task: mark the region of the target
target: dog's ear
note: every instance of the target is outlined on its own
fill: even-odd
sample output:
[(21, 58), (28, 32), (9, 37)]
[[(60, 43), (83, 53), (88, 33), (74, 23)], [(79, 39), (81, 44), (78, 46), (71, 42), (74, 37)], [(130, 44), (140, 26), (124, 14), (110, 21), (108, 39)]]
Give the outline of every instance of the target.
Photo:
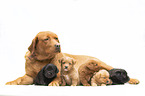
[(57, 61), (60, 63), (63, 63), (61, 62), (65, 59), (63, 57)]
[(59, 71), (57, 67), (56, 68), (55, 72), (58, 73)]
[(76, 62), (76, 60), (74, 59), (72, 59), (72, 64), (75, 64)]
[(38, 43), (38, 37), (35, 37), (32, 41), (31, 45), (28, 47), (28, 50), (33, 54), (35, 52), (37, 43)]
[(101, 78), (101, 74), (98, 72), (99, 73), (95, 73), (97, 74), (97, 78), (100, 79)]
[(59, 59), (58, 62), (61, 63), (61, 59)]

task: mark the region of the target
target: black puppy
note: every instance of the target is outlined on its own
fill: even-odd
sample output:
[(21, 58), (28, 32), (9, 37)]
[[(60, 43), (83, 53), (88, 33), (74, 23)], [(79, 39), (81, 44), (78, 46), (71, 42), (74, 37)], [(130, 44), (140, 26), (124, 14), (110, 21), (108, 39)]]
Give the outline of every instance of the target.
[(58, 72), (59, 72), (58, 68), (53, 64), (47, 64), (47, 65), (42, 68), (42, 69), (38, 74), (34, 80), (34, 84), (37, 85), (41, 85), (48, 86), (49, 83), (56, 77)]
[(109, 71), (110, 77), (110, 78), (112, 81), (113, 82), (112, 85), (123, 84), (129, 81), (130, 80), (129, 76), (128, 76), (126, 71), (123, 69), (117, 69), (115, 68)]

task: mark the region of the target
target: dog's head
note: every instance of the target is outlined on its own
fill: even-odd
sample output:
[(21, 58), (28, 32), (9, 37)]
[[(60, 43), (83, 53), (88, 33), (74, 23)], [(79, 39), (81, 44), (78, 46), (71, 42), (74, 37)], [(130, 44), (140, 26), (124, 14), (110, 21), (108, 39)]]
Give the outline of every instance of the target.
[(67, 57), (62, 57), (59, 61), (59, 63), (61, 63), (62, 70), (65, 71), (70, 71), (73, 67), (76, 62), (73, 58)]
[(96, 61), (98, 60), (93, 59), (95, 60), (91, 59), (93, 60), (88, 60), (86, 63), (86, 67), (91, 70), (95, 71), (99, 71), (100, 67), (101, 69), (99, 62)]
[(52, 78), (56, 76), (56, 75), (59, 71), (57, 67), (53, 64), (48, 64), (42, 69), (43, 71), (43, 73), (46, 78)]
[(112, 84), (112, 82), (109, 78), (109, 74), (108, 71), (104, 70), (101, 70), (95, 74), (96, 76), (96, 78), (95, 78), (99, 83), (104, 84)]
[(123, 69), (113, 69), (109, 71), (110, 77), (110, 78), (113, 82), (113, 84), (123, 84), (129, 81), (130, 80), (128, 74), (127, 76), (127, 72)]
[(43, 32), (39, 32), (33, 40), (31, 44), (28, 49), (31, 53), (31, 54), (35, 56), (35, 58), (39, 59), (37, 60), (42, 60), (49, 59), (54, 57), (57, 52), (58, 54), (61, 50), (60, 45), (58, 38), (58, 36), (54, 33), (49, 31), (45, 31)]

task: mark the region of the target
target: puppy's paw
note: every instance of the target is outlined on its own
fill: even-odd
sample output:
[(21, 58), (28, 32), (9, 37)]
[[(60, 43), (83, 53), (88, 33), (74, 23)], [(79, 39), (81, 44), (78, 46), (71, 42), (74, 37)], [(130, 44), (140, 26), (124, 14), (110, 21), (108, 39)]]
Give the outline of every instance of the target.
[(92, 86), (97, 86), (97, 84), (95, 83), (93, 83)]
[(47, 86), (59, 86), (59, 82), (53, 81)]
[(101, 86), (106, 86), (106, 84), (101, 84)]
[(90, 84), (82, 84), (85, 86), (90, 86)]
[(130, 84), (139, 84), (140, 83), (139, 80), (135, 79), (132, 79), (132, 78), (127, 82)]
[(76, 84), (72, 84), (71, 86), (76, 86)]

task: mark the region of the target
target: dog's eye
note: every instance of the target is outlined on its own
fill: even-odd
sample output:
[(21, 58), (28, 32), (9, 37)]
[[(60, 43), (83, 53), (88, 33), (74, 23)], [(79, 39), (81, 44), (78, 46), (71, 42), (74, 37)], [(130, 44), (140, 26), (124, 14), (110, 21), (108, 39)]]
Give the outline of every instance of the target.
[(98, 64), (94, 65), (97, 66), (98, 66)]
[(71, 63), (68, 64), (71, 65)]
[(54, 39), (58, 40), (58, 38), (56, 36)]
[(62, 62), (62, 64), (65, 64), (65, 62)]
[(46, 39), (43, 40), (45, 41), (50, 40), (48, 39), (50, 38), (46, 38)]
[(116, 72), (116, 75), (121, 75), (121, 72)]
[(106, 79), (106, 77), (103, 77), (103, 79)]

